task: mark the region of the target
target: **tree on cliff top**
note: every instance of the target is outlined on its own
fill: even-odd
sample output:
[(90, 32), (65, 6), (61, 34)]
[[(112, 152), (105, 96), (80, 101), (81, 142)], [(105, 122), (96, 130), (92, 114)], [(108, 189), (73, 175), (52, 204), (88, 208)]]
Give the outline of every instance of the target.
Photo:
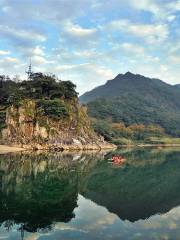
[(21, 82), (15, 82), (10, 79), (7, 80), (6, 78), (0, 78), (0, 105), (6, 105), (13, 104), (19, 102), (19, 101), (27, 98), (38, 99), (53, 99), (60, 98), (65, 100), (77, 98), (78, 94), (75, 89), (76, 89), (76, 85), (75, 85), (70, 81), (57, 81), (57, 80), (54, 75), (47, 75), (40, 73), (34, 73), (32, 76), (32, 80), (28, 80), (28, 81), (25, 80)]

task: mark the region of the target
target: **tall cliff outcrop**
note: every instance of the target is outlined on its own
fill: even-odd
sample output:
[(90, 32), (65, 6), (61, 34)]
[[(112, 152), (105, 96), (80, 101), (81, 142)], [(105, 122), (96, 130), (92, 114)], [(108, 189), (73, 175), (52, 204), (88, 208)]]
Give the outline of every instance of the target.
[(26, 81), (17, 87), (19, 88), (13, 87), (13, 90), (6, 99), (1, 100), (0, 121), (0, 129), (1, 133), (0, 140), (1, 144), (10, 144), (32, 149), (53, 149), (58, 150), (69, 149), (91, 149), (112, 148), (113, 145), (106, 143), (101, 136), (97, 136), (90, 126), (90, 122), (86, 113), (86, 109), (81, 106), (78, 102), (78, 98), (75, 96), (75, 92), (70, 82), (62, 83), (63, 82), (57, 83), (53, 78), (47, 79), (44, 76), (33, 81)]

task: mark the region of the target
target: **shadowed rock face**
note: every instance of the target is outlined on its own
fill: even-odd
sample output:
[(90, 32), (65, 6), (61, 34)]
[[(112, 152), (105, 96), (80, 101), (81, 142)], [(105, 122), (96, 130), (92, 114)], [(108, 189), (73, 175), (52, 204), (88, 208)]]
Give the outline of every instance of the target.
[[(9, 143), (13, 145), (17, 145), (29, 149), (54, 149), (58, 150), (69, 149), (79, 150), (84, 149), (90, 149), (113, 148), (114, 146), (104, 141), (103, 137), (97, 135), (93, 130), (90, 125), (90, 121), (86, 113), (86, 109), (79, 105), (76, 99), (76, 101), (67, 102), (66, 104), (69, 110), (68, 116), (64, 118), (55, 119), (49, 116), (43, 115), (40, 111), (38, 107), (38, 103), (34, 100), (24, 100), (19, 107), (13, 105), (9, 107), (3, 112), (3, 118), (0, 110), (0, 124), (3, 125), (2, 130), (0, 126), (0, 143), (5, 144)], [(2, 124), (1, 121), (5, 121)]]
[(123, 168), (109, 168), (105, 162), (101, 162), (96, 166), (86, 184), (86, 189), (83, 193), (85, 197), (89, 198), (98, 204), (106, 207), (111, 212), (115, 213), (123, 220), (128, 220), (132, 222), (142, 219), (146, 219), (155, 214), (161, 213), (165, 213), (174, 207), (180, 205), (180, 152), (158, 153), (136, 151), (131, 154), (124, 153), (124, 156), (129, 160)]

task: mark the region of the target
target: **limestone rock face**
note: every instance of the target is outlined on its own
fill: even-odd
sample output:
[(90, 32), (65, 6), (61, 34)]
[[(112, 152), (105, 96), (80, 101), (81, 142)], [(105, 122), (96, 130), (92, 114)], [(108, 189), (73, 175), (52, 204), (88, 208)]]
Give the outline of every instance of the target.
[(93, 130), (91, 129), (90, 122), (86, 113), (86, 110), (76, 101), (72, 101), (66, 102), (66, 106), (68, 110), (68, 115), (65, 117), (53, 118), (43, 114), (39, 110), (36, 102), (32, 100), (24, 100), (19, 107), (13, 106), (9, 107), (6, 111), (6, 128), (2, 129), (0, 142), (6, 144), (18, 145), (25, 148), (34, 149), (52, 149), (59, 150), (66, 149), (71, 150), (90, 149), (113, 148), (114, 146), (105, 142), (101, 136), (97, 136)]

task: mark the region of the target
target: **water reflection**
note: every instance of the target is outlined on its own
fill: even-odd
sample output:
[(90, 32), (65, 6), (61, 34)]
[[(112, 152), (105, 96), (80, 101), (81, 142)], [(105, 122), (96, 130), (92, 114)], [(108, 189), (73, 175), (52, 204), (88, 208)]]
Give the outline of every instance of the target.
[[(121, 150), (107, 154), (103, 153), (79, 153), (73, 154), (59, 153), (55, 154), (39, 153), (28, 153), (0, 155), (0, 229), (0, 238), (5, 239), (18, 239), (21, 237), (27, 239), (64, 239), (119, 239), (120, 236), (124, 239), (158, 239), (164, 235), (171, 236), (175, 240), (179, 233), (177, 229), (180, 224), (180, 178), (180, 149), (149, 149)], [(112, 155), (121, 155), (127, 159), (126, 163), (120, 168), (113, 167), (107, 160), (112, 157)]]
[(142, 219), (148, 218), (152, 215), (159, 213), (164, 213), (168, 211), (172, 208), (180, 204), (180, 152), (178, 151), (157, 150), (147, 149), (142, 150), (138, 150), (123, 153), (124, 157), (128, 159), (128, 163), (122, 168), (110, 168), (107, 166), (107, 162), (102, 162), (98, 163), (91, 173), (91, 177), (87, 181), (85, 190), (83, 193), (84, 196), (91, 199), (95, 202), (106, 207), (111, 212), (115, 213), (123, 220), (128, 220), (132, 222)]
[[(1, 190), (0, 199), (0, 223), (4, 223), (4, 226), (8, 229), (15, 224), (23, 223), (23, 229), (30, 232), (34, 232), (43, 228), (51, 229), (51, 224), (54, 222), (61, 222), (59, 221), (68, 222), (74, 217), (73, 209), (77, 206), (77, 200), (79, 184), (81, 173), (88, 171), (85, 169), (91, 167), (91, 161), (94, 155), (83, 155), (57, 154), (53, 155), (49, 154), (32, 154), (24, 153), (22, 154), (0, 155), (0, 177), (1, 181), (0, 192)], [(80, 163), (83, 161), (84, 164)]]

